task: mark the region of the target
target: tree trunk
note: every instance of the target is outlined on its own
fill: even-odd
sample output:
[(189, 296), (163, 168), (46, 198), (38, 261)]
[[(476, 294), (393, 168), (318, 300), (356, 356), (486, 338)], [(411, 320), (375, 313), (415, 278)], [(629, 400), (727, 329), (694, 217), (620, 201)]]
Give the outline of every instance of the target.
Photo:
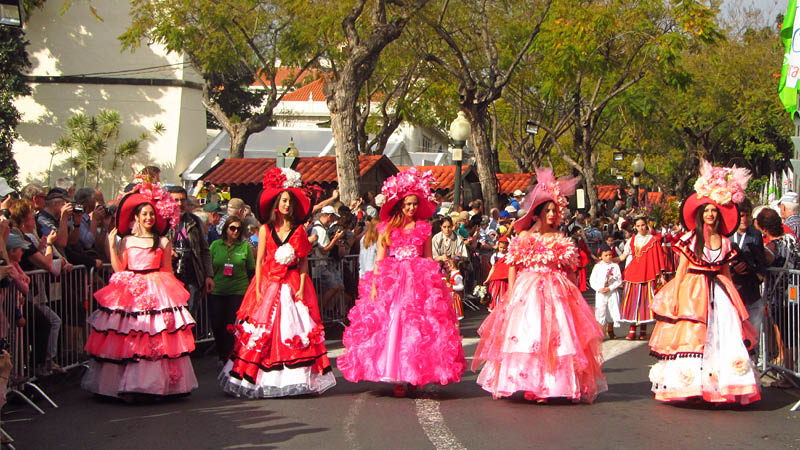
[(590, 207), (589, 208), (589, 214), (593, 220), (596, 218), (599, 201), (598, 195), (595, 183), (595, 171), (591, 170), (585, 170), (584, 177), (585, 186), (587, 193)]
[(357, 108), (357, 98), (358, 90), (344, 88), (340, 87), (347, 84), (349, 79), (343, 74), (338, 87), (328, 99), (328, 106), (331, 113), (331, 126), (335, 147), (338, 187), (341, 201), (346, 205), (360, 196), (360, 173), (358, 159), (358, 123), (356, 114)]
[(250, 134), (245, 124), (241, 123), (240, 124), (232, 125), (228, 131), (230, 139), (230, 149), (229, 158), (244, 158), (244, 153), (247, 141), (250, 135)]
[(489, 211), (493, 208), (500, 208), (499, 204), (496, 174), (493, 167), (490, 142), (486, 129), (487, 108), (483, 106), (474, 104), (472, 105), (462, 105), (462, 109), (464, 110), (471, 127), (471, 142), (475, 155), (479, 180), (480, 182), (485, 211)]

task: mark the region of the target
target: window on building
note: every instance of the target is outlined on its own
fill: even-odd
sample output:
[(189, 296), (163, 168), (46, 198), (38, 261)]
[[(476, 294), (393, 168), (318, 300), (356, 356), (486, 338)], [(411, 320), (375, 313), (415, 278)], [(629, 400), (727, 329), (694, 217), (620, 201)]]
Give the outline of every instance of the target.
[(423, 133), (422, 140), (422, 151), (425, 152), (433, 152), (433, 140), (428, 136), (424, 134)]

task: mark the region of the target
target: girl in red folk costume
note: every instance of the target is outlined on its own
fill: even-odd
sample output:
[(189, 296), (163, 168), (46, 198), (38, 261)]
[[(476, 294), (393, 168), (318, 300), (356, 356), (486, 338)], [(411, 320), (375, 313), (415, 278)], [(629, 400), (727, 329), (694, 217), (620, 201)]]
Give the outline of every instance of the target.
[(259, 200), (259, 219), (264, 223), (259, 231), (255, 276), (248, 287), (237, 315), (237, 323), (234, 328), (235, 342), (233, 352), (219, 376), (221, 387), (227, 393), (238, 397), (263, 398), (322, 393), (336, 384), (324, 343), (324, 334), (313, 284), (308, 275), (307, 256), (311, 249), (303, 224), (311, 210), (310, 200), (301, 189), (300, 173), (286, 168), (273, 168), (266, 172)]
[(507, 253), (509, 242), (507, 236), (502, 236), (498, 241), (498, 250), (492, 255), (491, 260), (492, 266), (484, 284), (488, 284), (488, 290), (491, 298), (491, 302), (488, 308), (489, 312), (493, 311), (505, 298), (508, 288), (508, 275), (509, 267), (505, 260)]
[(631, 323), (626, 339), (630, 340), (635, 339), (636, 325), (639, 324), (639, 339), (646, 340), (647, 332), (647, 324), (654, 321), (650, 306), (656, 290), (657, 283), (663, 283), (664, 259), (660, 236), (654, 236), (649, 231), (646, 217), (637, 217), (634, 222), (636, 233), (625, 245), (624, 251), (619, 260), (627, 261), (623, 274), (624, 282), (624, 292), (620, 310), (620, 321)]
[(479, 330), (480, 339), (471, 368), (477, 371), (483, 364), (477, 382), (495, 398), (509, 396), (518, 391), (525, 391), (525, 399), (542, 402), (551, 397), (565, 397), (575, 401), (592, 402), (600, 392), (607, 390), (606, 382), (601, 372), (603, 331), (576, 285), (575, 268), (578, 263), (578, 250), (572, 240), (557, 231), (567, 202), (565, 196), (574, 193), (578, 178), (555, 180), (552, 169), (536, 169), (537, 183), (527, 195), (523, 207), (528, 213), (513, 225), (520, 235), (511, 240), (506, 260), (509, 265), (509, 296), (485, 320)]
[(700, 176), (695, 185), (696, 194), (690, 195), (684, 202), (681, 216), (685, 226), (690, 232), (684, 235), (675, 246), (680, 258), (676, 275), (656, 296), (652, 306), (657, 322), (649, 343), (652, 355), (660, 360), (651, 368), (650, 378), (656, 399), (662, 401), (677, 401), (700, 398), (709, 402), (732, 402), (747, 404), (760, 399), (758, 376), (749, 357), (745, 342), (754, 342), (755, 329), (746, 321), (748, 313), (730, 277), (729, 263), (736, 255), (727, 236), (737, 231), (739, 218), (738, 210), (734, 203), (744, 199), (744, 191), (750, 176), (746, 169), (712, 167), (710, 163), (702, 160)]
[(453, 307), (458, 321), (462, 320), (464, 316), (463, 307), (463, 302), (464, 280), (462, 275), (455, 263), (452, 259), (449, 258), (445, 260), (445, 267), (448, 273), (446, 284), (450, 288), (453, 301)]
[[(82, 381), (83, 388), (100, 395), (120, 398), (129, 402), (145, 396), (187, 395), (198, 386), (189, 355), (195, 348), (192, 330), (195, 322), (187, 308), (189, 294), (173, 274), (171, 261), (172, 249), (169, 240), (163, 236), (170, 225), (176, 225), (179, 219), (179, 206), (161, 186), (141, 183), (120, 200), (116, 219), (119, 228), (112, 229), (108, 236), (111, 260), (114, 271), (109, 284), (94, 294), (99, 307), (90, 317), (91, 331), (84, 349), (93, 357), (88, 370)], [(122, 238), (118, 245), (117, 236)]]
[(359, 298), (348, 315), (351, 325), (344, 330), (343, 341), (347, 351), (337, 359), (337, 365), (347, 380), (355, 382), (363, 380), (395, 383), (394, 395), (400, 397), (406, 395), (409, 386), (421, 386), (428, 383), (446, 384), (459, 381), (466, 365), (451, 295), (445, 284), (438, 264), (432, 259), (431, 226), (425, 220), (433, 215), (435, 208), (430, 187), (435, 181), (430, 172), (420, 173), (413, 168), (387, 179), (382, 188), (382, 194), (387, 198), (380, 211), (379, 238), (375, 267), (373, 271), (366, 272), (359, 282)]

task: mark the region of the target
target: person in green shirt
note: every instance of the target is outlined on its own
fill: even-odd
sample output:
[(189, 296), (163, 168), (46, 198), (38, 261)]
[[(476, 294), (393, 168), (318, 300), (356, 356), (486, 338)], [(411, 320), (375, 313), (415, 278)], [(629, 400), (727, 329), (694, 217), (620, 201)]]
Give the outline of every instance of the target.
[(211, 243), (210, 249), (213, 271), (214, 288), (208, 299), (208, 310), (217, 351), (220, 361), (224, 363), (233, 351), (234, 340), (233, 336), (227, 329), (229, 325), (233, 327), (236, 317), (236, 313), (241, 305), (243, 297), (255, 272), (255, 260), (251, 245), (241, 237), (243, 233), (243, 223), (241, 219), (235, 216), (229, 216), (222, 226), (222, 237)]

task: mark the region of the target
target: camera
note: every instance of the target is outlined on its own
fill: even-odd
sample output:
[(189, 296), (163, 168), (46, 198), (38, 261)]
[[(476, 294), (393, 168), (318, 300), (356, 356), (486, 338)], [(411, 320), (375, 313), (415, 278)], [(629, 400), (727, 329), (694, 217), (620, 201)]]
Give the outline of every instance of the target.
[(9, 349), (9, 344), (7, 340), (8, 339), (3, 338), (1, 339), (0, 340), (0, 352), (2, 352), (4, 350), (8, 351)]
[(79, 213), (83, 214), (85, 212), (84, 207), (82, 204), (77, 203), (73, 202), (72, 204), (74, 213)]

